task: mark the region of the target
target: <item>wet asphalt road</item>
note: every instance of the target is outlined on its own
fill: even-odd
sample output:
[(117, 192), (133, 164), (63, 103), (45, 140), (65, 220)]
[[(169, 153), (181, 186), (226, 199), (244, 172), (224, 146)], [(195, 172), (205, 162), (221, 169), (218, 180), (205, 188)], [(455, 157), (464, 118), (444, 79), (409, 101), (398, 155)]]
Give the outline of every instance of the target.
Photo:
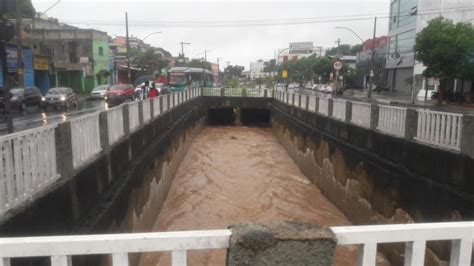
[[(11, 115), (13, 118), (13, 122), (14, 132), (19, 132), (25, 130), (43, 126), (51, 125), (57, 123), (65, 121), (72, 118), (102, 110), (105, 110), (106, 104), (104, 100), (98, 99), (92, 100), (88, 98), (80, 98), (78, 107), (67, 110), (56, 110), (52, 108), (48, 108), (45, 112), (34, 106), (28, 107), (25, 112), (22, 113), (16, 110), (11, 111)], [(4, 135), (8, 133), (7, 130), (6, 118), (2, 114), (0, 118), (0, 135)]]

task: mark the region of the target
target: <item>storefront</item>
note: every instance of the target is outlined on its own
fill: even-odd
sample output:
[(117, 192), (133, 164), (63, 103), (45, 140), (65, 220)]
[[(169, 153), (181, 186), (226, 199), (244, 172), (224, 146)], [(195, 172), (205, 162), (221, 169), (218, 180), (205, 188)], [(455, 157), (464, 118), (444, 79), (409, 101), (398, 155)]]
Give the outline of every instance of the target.
[[(18, 55), (16, 46), (8, 45), (6, 49), (7, 51), (7, 60), (8, 74), (9, 72), (8, 79), (9, 77), (11, 87), (19, 86), (18, 73), (17, 74), (18, 68)], [(25, 47), (23, 50), (23, 82), (25, 87), (30, 86), (35, 86), (34, 78), (33, 61), (33, 56), (30, 49)], [(0, 73), (0, 86), (3, 86), (4, 79), (1, 70)], [(0, 66), (1, 68), (1, 61)]]
[(33, 59), (34, 65), (34, 67), (35, 85), (45, 94), (50, 87), (49, 71), (50, 69), (49, 62), (49, 57), (37, 55), (34, 55)]

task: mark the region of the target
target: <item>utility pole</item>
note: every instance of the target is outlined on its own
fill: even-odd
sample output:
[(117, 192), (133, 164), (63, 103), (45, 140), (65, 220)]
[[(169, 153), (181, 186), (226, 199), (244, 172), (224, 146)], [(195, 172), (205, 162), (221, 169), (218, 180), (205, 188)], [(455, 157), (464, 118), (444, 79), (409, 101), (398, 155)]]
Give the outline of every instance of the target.
[(204, 62), (207, 62), (207, 54), (208, 52), (212, 52), (213, 51), (205, 50), (204, 53), (205, 57)]
[(338, 38), (337, 42), (336, 40), (337, 46), (337, 56), (336, 56), (338, 59), (341, 54), (340, 53), (340, 41), (341, 43), (340, 38)]
[(184, 45), (190, 45), (190, 43), (182, 42), (180, 42), (181, 46), (181, 54), (183, 58), (185, 57), (184, 52)]
[(22, 14), (20, 6), (20, 1), (18, 0), (16, 2), (16, 26), (17, 48), (17, 73), (18, 77), (19, 87), (23, 87), (24, 86), (23, 73), (23, 55), (22, 38), (21, 34), (22, 34), (21, 26)]
[(131, 71), (130, 54), (130, 50), (129, 33), (128, 16), (128, 12), (125, 12), (126, 26), (126, 39), (127, 57), (127, 81), (130, 85), (131, 81)]
[(217, 79), (219, 83), (220, 77), (220, 60), (223, 59), (219, 57), (218, 56), (217, 61), (218, 68), (217, 68), (218, 70)]
[(367, 98), (370, 99), (372, 95), (372, 89), (374, 80), (375, 70), (375, 47), (376, 31), (377, 21), (377, 17), (375, 17), (374, 22), (374, 29), (372, 43), (371, 65), (370, 80), (370, 84), (368, 89)]

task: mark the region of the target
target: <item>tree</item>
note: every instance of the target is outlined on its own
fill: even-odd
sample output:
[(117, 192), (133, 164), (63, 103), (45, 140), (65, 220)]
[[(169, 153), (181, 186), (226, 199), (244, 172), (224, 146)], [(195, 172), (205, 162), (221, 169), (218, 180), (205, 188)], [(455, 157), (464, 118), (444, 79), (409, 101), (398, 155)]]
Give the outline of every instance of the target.
[(229, 79), (235, 78), (239, 78), (242, 74), (245, 68), (243, 66), (235, 65), (234, 66), (230, 65), (225, 68), (224, 73), (225, 77)]
[(263, 72), (267, 72), (267, 73), (271, 72), (275, 72), (277, 67), (276, 66), (276, 61), (275, 59), (271, 59), (271, 60), (264, 62), (264, 67)]
[(188, 67), (201, 68), (205, 69), (210, 70), (212, 69), (211, 64), (209, 62), (205, 62), (202, 60), (196, 59), (194, 59), (192, 60), (185, 65)]
[(354, 45), (352, 46), (347, 44), (343, 44), (339, 46), (339, 50), (336, 46), (326, 51), (326, 55), (329, 56), (335, 56), (338, 54), (338, 50), (340, 54), (341, 55), (357, 55), (358, 52), (362, 51), (362, 45), (360, 44)]
[(3, 18), (8, 19), (15, 19), (16, 17), (16, 9), (15, 11), (17, 1), (20, 5), (21, 15), (22, 13), (22, 18), (32, 18), (35, 16), (36, 12), (31, 0), (6, 0), (2, 0), (2, 4), (0, 4), (0, 8), (3, 8), (3, 1), (7, 1), (7, 8), (10, 10), (3, 11), (5, 10), (0, 10), (0, 14), (4, 13), (3, 14)]
[(415, 56), (416, 60), (420, 61), (427, 67), (424, 72), (424, 76), (431, 77), (438, 77), (441, 81), (439, 102), (442, 102), (443, 93), (445, 89), (446, 81), (450, 79), (472, 79), (474, 76), (474, 29), (472, 25), (462, 22), (455, 24), (450, 20), (439, 17), (430, 21), (427, 27), (417, 34), (415, 48)]
[(138, 49), (131, 49), (130, 54), (132, 59), (131, 62), (134, 66), (140, 69), (141, 75), (152, 74), (160, 71), (164, 68), (168, 66), (168, 60), (164, 59), (161, 50), (158, 48), (151, 48), (144, 52)]

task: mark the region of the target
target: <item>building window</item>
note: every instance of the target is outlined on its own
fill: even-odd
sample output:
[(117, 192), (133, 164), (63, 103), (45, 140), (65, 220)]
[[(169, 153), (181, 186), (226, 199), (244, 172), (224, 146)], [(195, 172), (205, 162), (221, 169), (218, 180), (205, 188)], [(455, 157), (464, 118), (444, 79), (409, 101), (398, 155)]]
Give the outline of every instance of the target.
[(99, 47), (98, 52), (99, 55), (102, 56), (104, 55), (104, 52), (103, 47)]

